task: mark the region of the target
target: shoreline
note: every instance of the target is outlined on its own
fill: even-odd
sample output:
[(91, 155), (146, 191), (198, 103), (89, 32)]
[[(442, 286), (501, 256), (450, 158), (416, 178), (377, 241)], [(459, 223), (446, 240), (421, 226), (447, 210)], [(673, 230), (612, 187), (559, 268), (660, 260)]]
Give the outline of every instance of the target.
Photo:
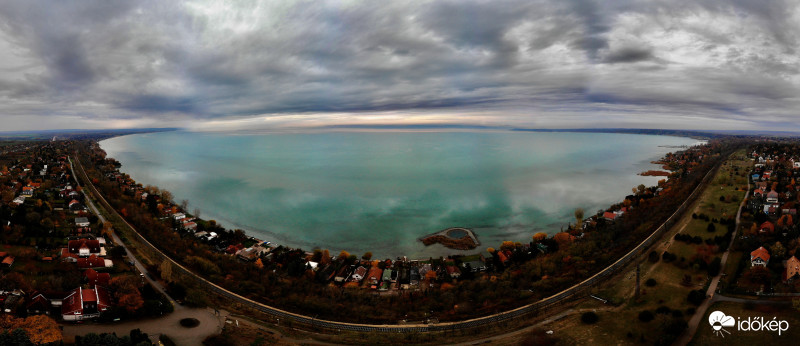
[[(294, 241), (286, 239), (283, 233), (277, 233), (262, 229), (253, 228), (239, 223), (228, 218), (213, 215), (209, 210), (199, 209), (201, 215), (205, 215), (205, 218), (198, 218), (205, 221), (214, 220), (224, 228), (232, 231), (237, 229), (244, 231), (248, 238), (257, 239), (265, 237), (277, 245), (282, 245), (287, 248), (304, 249), (327, 249), (351, 251), (346, 245), (332, 248), (328, 247), (330, 244), (322, 244), (309, 241)], [(419, 258), (419, 260), (426, 260), (430, 257), (439, 257), (460, 256), (469, 255), (483, 252), (476, 248), (482, 244), (469, 228), (462, 227), (467, 230), (475, 245), (467, 248), (463, 248), (448, 246), (440, 241), (436, 241), (426, 245), (418, 251), (410, 251), (413, 254), (409, 255), (409, 251), (402, 251), (397, 255), (381, 256), (381, 251), (371, 247), (365, 248), (364, 251), (375, 253), (378, 257), (399, 258), (408, 256), (412, 258)], [(437, 243), (452, 251), (437, 251), (434, 255), (429, 249), (430, 245)], [(557, 226), (539, 227), (535, 229), (544, 229), (544, 232), (551, 236), (558, 232)], [(102, 150), (101, 142), (109, 139), (131, 135), (132, 134), (121, 134), (95, 141)], [(416, 238), (416, 240), (425, 243), (422, 239), (431, 237), (444, 231), (441, 231)], [(612, 202), (598, 207), (604, 209), (616, 203)], [(607, 132), (610, 134), (617, 134), (630, 135), (630, 133)], [(509, 239), (497, 240), (497, 244), (505, 240), (517, 241), (519, 239)], [(644, 133), (640, 135), (661, 136), (668, 136), (657, 134), (646, 134)], [(192, 214), (188, 211), (192, 209), (190, 200), (189, 207), (184, 212)], [(186, 131), (186, 129), (176, 129), (177, 132)], [(571, 131), (548, 131), (551, 132), (573, 132)], [(664, 158), (663, 154), (657, 158), (660, 160)], [(461, 227), (451, 227), (444, 230), (448, 230)], [(684, 136), (672, 136), (674, 137), (689, 138)], [(479, 130), (472, 130), (475, 132), (486, 132)], [(646, 176), (642, 174), (634, 174), (637, 175)], [(687, 148), (692, 146), (682, 146)], [(360, 249), (353, 252), (362, 251)], [(624, 199), (623, 195), (620, 199)], [(529, 227), (534, 225), (526, 225)], [(152, 185), (159, 187), (159, 185)]]

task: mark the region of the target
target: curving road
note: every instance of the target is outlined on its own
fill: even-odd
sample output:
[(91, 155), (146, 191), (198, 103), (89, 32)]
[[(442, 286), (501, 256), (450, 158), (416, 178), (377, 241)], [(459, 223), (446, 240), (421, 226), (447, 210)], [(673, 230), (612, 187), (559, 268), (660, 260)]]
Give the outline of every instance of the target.
[(609, 277), (641, 254), (642, 251), (650, 247), (668, 229), (678, 220), (685, 210), (697, 197), (719, 167), (720, 163), (710, 169), (689, 197), (681, 205), (660, 227), (628, 253), (604, 269), (585, 280), (561, 292), (531, 304), (496, 314), (463, 321), (432, 324), (380, 325), (361, 324), (322, 320), (286, 311), (257, 302), (237, 294), (219, 286), (199, 276), (164, 254), (141, 235), (138, 231), (116, 212), (93, 185), (86, 175), (80, 162), (76, 156), (76, 161), (86, 183), (99, 202), (103, 204), (106, 209), (120, 218), (129, 227), (131, 231), (142, 243), (150, 248), (164, 260), (169, 261), (173, 264), (174, 268), (195, 279), (197, 283), (207, 289), (227, 298), (278, 319), (290, 320), (317, 329), (323, 328), (327, 329), (366, 332), (418, 332), (443, 331), (472, 328), (500, 322), (532, 314), (543, 312), (565, 301), (586, 295), (591, 287)]

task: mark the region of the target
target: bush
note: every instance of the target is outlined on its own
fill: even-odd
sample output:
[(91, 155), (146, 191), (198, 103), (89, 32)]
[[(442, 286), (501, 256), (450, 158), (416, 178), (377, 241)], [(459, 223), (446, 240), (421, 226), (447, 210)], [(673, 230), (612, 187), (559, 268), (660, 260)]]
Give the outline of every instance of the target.
[(640, 312), (638, 316), (639, 320), (643, 322), (649, 322), (653, 320), (655, 316), (654, 315), (653, 313), (648, 310), (643, 310), (645, 311)]
[(714, 277), (718, 275), (720, 273), (721, 267), (721, 260), (719, 257), (715, 257), (709, 264), (707, 268), (708, 274), (710, 277)]
[(599, 321), (599, 317), (596, 313), (589, 311), (591, 312), (586, 312), (581, 315), (581, 321), (585, 324), (593, 324)]
[(648, 260), (653, 263), (655, 263), (659, 261), (659, 256), (656, 251), (651, 251), (648, 256)]
[(706, 297), (706, 295), (704, 291), (700, 289), (696, 290), (694, 290), (690, 291), (687, 297), (687, 300), (692, 304), (698, 306), (702, 304)]
[(646, 279), (645, 285), (649, 287), (653, 287), (657, 285), (657, 283), (655, 279), (651, 278), (647, 280)]
[(655, 310), (656, 314), (664, 314), (666, 315), (671, 314), (672, 310), (669, 307), (665, 306), (660, 306)]

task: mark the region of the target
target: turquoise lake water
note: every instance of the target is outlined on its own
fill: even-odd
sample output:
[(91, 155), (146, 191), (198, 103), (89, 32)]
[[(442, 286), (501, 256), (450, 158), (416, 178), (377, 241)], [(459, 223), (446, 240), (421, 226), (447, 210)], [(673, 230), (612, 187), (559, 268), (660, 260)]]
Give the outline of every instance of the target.
[(535, 232), (555, 233), (572, 221), (574, 208), (584, 208), (587, 215), (620, 201), (638, 184), (655, 185), (660, 178), (637, 176), (641, 171), (660, 168), (650, 163), (679, 146), (696, 144), (697, 140), (679, 137), (596, 133), (466, 132), (360, 132), (290, 133), (247, 135), (177, 131), (123, 136), (102, 141), (100, 147), (123, 164), (121, 171), (129, 174), (139, 183), (159, 186), (173, 193), (175, 201), (189, 200), (189, 212), (199, 209), (203, 219), (214, 219), (229, 228), (241, 228), (257, 238), (309, 250), (317, 247), (329, 249), (333, 254), (345, 249), (357, 255), (370, 250), (379, 258), (407, 255), (410, 259), (459, 253), (436, 244), (426, 248), (416, 238), (447, 228), (459, 226), (473, 229), (482, 244), (473, 253), (507, 240), (528, 242)]

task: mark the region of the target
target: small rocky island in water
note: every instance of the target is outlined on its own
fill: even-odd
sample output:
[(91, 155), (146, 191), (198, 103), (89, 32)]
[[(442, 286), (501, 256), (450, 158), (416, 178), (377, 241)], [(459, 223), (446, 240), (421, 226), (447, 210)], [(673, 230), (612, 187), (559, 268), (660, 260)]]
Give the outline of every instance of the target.
[(441, 244), (447, 248), (459, 250), (471, 250), (476, 248), (480, 244), (473, 232), (469, 229), (461, 227), (453, 227), (419, 238), (419, 239), (424, 245), (428, 246), (437, 243)]

